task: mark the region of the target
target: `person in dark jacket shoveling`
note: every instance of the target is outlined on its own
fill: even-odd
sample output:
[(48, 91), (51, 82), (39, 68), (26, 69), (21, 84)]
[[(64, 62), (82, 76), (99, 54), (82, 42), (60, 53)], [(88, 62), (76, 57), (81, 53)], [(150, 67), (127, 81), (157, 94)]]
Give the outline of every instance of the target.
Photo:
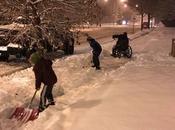
[[(35, 86), (36, 90), (39, 90), (41, 86), (41, 83), (45, 84), (44, 85), (40, 95), (40, 101), (39, 108), (39, 112), (41, 112), (49, 105), (55, 105), (54, 98), (53, 100), (52, 90), (54, 85), (57, 81), (57, 77), (54, 71), (53, 70), (52, 65), (52, 61), (48, 59), (43, 58), (37, 51), (30, 56), (30, 61), (32, 65), (33, 63), (33, 69), (35, 76)], [(48, 101), (48, 102), (46, 105), (46, 101)]]
[(100, 66), (99, 56), (100, 56), (102, 49), (101, 45), (93, 38), (89, 36), (87, 38), (88, 43), (89, 41), (90, 46), (93, 50), (92, 51), (93, 57), (92, 61), (93, 59), (93, 64), (95, 64), (91, 67), (96, 67), (96, 70), (100, 70), (101, 69)]

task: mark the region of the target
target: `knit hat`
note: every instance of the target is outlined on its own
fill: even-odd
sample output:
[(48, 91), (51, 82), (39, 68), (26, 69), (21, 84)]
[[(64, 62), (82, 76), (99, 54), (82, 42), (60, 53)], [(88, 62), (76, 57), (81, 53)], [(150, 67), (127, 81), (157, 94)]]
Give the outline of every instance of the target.
[(41, 55), (40, 57), (39, 53), (36, 52), (34, 53), (30, 56), (30, 59), (31, 63), (35, 64), (41, 59)]

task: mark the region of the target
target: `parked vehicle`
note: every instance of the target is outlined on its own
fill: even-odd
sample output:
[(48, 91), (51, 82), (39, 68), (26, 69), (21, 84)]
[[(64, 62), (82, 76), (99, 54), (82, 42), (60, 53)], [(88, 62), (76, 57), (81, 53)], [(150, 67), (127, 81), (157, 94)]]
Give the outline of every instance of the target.
[(10, 43), (9, 45), (5, 46), (0, 46), (0, 59), (4, 61), (7, 61), (10, 55), (13, 55), (17, 57), (15, 58), (21, 58), (23, 55), (24, 48), (22, 46), (15, 44)]
[[(17, 59), (18, 58), (24, 57), (28, 57), (28, 55), (31, 52), (33, 43), (37, 44), (41, 44), (40, 46), (49, 52), (53, 51), (62, 50), (66, 55), (73, 54), (74, 52), (74, 40), (72, 32), (58, 32), (55, 30), (49, 30), (48, 33), (49, 34), (48, 37), (44, 37), (41, 39), (36, 38), (34, 33), (32, 32), (27, 31), (24, 38), (23, 34), (25, 33), (23, 33), (21, 28), (11, 28), (9, 25), (8, 28), (2, 27), (0, 27), (0, 59), (7, 60), (8, 60), (9, 55), (15, 55)], [(27, 38), (28, 40), (27, 44), (23, 41), (27, 41), (24, 39)], [(50, 36), (51, 36), (51, 38), (47, 38)], [(13, 46), (10, 45), (14, 44), (13, 45)]]
[(0, 46), (0, 60), (7, 61), (9, 57), (9, 55), (7, 51), (7, 47), (4, 46)]

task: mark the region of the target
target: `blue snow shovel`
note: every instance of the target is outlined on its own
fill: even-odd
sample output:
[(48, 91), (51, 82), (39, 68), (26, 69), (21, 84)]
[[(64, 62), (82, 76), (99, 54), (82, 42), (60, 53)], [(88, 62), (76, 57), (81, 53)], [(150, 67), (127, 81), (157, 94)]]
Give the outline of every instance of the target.
[(12, 113), (10, 117), (10, 119), (16, 119), (16, 120), (21, 122), (22, 124), (28, 122), (28, 121), (32, 121), (36, 119), (37, 119), (37, 118), (39, 114), (38, 108), (31, 108), (32, 103), (36, 95), (37, 91), (38, 90), (36, 90), (32, 98), (30, 103), (29, 104), (27, 108), (21, 107), (17, 107)]

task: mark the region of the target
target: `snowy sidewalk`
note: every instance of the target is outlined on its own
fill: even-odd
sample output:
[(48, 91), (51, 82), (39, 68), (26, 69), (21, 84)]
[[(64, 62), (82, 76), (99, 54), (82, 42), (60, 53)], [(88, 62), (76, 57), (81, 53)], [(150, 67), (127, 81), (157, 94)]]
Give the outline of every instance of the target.
[[(173, 103), (175, 98), (175, 83), (174, 79), (175, 69), (175, 59), (169, 56), (169, 53), (171, 49), (171, 40), (175, 35), (175, 29), (161, 29), (155, 31), (141, 39), (137, 39), (133, 44), (133, 48), (136, 52), (132, 61), (126, 64), (115, 71), (115, 70), (110, 73), (103, 82), (97, 82), (97, 84), (101, 86), (100, 88), (90, 92), (85, 98), (77, 102), (63, 112), (65, 119), (63, 122), (63, 126), (62, 130), (175, 130), (175, 104)], [(99, 77), (100, 80), (103, 77)]]

